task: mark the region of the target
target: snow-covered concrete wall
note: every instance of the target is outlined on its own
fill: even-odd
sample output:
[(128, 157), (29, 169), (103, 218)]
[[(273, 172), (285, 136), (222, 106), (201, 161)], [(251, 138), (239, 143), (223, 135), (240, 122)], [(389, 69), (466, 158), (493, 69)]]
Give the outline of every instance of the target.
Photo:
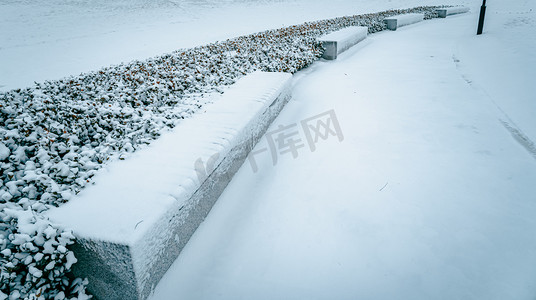
[(79, 261), (73, 269), (76, 275), (89, 277), (90, 284), (88, 288), (96, 297), (104, 299), (143, 299), (147, 297), (208, 213), (219, 196), (259, 139), (290, 97), (290, 74), (255, 72), (244, 77), (211, 104), (206, 106), (206, 111), (182, 122), (171, 132), (164, 135), (148, 147), (135, 153), (127, 160), (114, 162), (99, 175), (95, 185), (87, 188), (65, 205), (47, 212), (51, 219), (72, 228), (77, 238), (77, 244), (72, 248)]
[(364, 26), (351, 26), (329, 34), (325, 36), (318, 39), (322, 43), (325, 50), (322, 57), (326, 59), (331, 60), (336, 59), (338, 55), (366, 38), (368, 33), (368, 28)]
[(393, 16), (385, 19), (384, 22), (386, 23), (387, 29), (391, 30), (395, 30), (399, 27), (400, 27), (416, 23), (424, 20), (425, 15), (420, 13), (412, 13), (410, 14), (406, 14)]
[(469, 7), (451, 7), (447, 8), (437, 9), (436, 12), (438, 13), (438, 17), (441, 18), (445, 18), (449, 15), (459, 14), (469, 12)]

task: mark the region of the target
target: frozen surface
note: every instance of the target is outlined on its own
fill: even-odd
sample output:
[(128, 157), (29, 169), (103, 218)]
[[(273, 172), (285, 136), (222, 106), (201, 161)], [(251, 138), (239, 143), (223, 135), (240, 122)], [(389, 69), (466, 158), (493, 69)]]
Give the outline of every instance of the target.
[[(463, 43), (457, 44), (453, 56), (459, 70), (465, 80), (485, 98), (493, 102), (500, 112), (500, 118), (519, 130), (533, 142), (536, 142), (536, 127), (534, 121), (536, 109), (536, 86), (533, 81), (536, 76), (536, 56), (529, 53), (536, 53), (536, 1), (517, 1), (505, 3), (488, 3), (483, 35), (478, 38), (469, 39)], [(471, 9), (476, 20), (480, 8)], [(469, 30), (477, 31), (474, 27)], [(452, 16), (457, 18), (462, 16)]]
[(242, 35), (314, 20), (379, 11), (394, 8), (407, 8), (422, 5), (463, 4), (479, 2), (472, 0), (385, 0), (379, 1), (357, 0), (283, 0), (229, 0), (225, 1), (209, 0), (192, 1), (186, 0), (121, 0), (107, 1), (101, 0), (89, 1), (75, 0), (71, 1), (57, 0), (5, 0), (0, 2), (0, 91), (30, 86), (34, 81), (41, 82), (98, 69), (113, 64), (151, 57), (182, 48), (187, 48)]
[[(134, 153), (128, 160), (112, 162), (96, 176), (95, 185), (87, 188), (67, 203), (58, 208), (52, 209), (47, 213), (54, 221), (72, 228), (75, 234), (80, 238), (132, 245), (149, 230), (154, 230), (154, 226), (171, 208), (184, 206), (205, 178), (197, 176), (199, 170), (209, 175), (219, 163), (241, 138), (244, 125), (251, 120), (273, 101), (282, 91), (291, 75), (284, 73), (269, 73), (257, 72), (243, 78), (224, 94), (225, 100), (207, 105), (205, 111), (183, 121), (171, 133), (166, 133), (147, 148)], [(196, 169), (196, 161), (200, 160), (206, 163), (214, 154), (219, 154), (215, 162)]]
[[(319, 143), (315, 153), (303, 147), (295, 159), (288, 153), (279, 155), (275, 167), (269, 154), (255, 156), (259, 170), (255, 174), (249, 164), (244, 164), (178, 259), (157, 287), (153, 299), (531, 299), (536, 296), (536, 217), (536, 159), (506, 129), (502, 122), (515, 123), (534, 142), (536, 93), (532, 78), (536, 78), (534, 25), (536, 20), (534, 1), (489, 2), (484, 35), (476, 37), (477, 12), (429, 21), (393, 32), (385, 32), (369, 36), (367, 41), (341, 55), (336, 62), (320, 62), (297, 75), (292, 99), (272, 126), (289, 125), (334, 108), (345, 138), (341, 143), (334, 135)], [(256, 149), (267, 147), (264, 141)]]

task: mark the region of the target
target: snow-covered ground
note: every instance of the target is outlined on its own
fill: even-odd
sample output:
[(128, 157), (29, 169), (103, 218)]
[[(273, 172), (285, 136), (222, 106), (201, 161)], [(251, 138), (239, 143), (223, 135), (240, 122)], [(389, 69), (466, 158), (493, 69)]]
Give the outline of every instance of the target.
[(170, 1), (4, 0), (0, 2), (0, 90), (7, 90), (135, 59), (142, 59), (185, 47), (191, 47), (244, 34), (324, 18), (421, 5), (466, 4), (472, 8), (471, 14), (430, 21), (370, 36), (367, 42), (340, 56), (337, 62), (320, 62), (296, 75), (294, 97), (269, 131), (278, 130), (278, 125), (293, 125), (326, 112), (334, 112), (340, 126), (341, 134), (319, 141), (315, 152), (311, 152), (303, 130), (297, 132), (303, 143), (294, 159), (291, 153), (279, 154), (275, 167), (266, 141), (257, 146), (255, 158), (258, 169), (255, 173), (247, 162), (156, 290), (153, 299), (200, 298), (306, 298), (507, 299), (533, 299), (536, 295), (536, 254), (535, 221), (536, 137), (536, 88), (532, 82), (536, 75), (535, 0), (489, 1), (484, 36), (475, 37), (479, 0), (398, 0), (368, 1), (362, 0)]
[[(535, 1), (518, 0), (506, 2), (489, 1), (484, 36), (475, 36), (478, 11), (473, 7), (473, 13), (428, 21), (396, 30), (373, 35), (332, 62), (321, 61), (296, 75), (293, 98), (269, 130), (276, 137), (280, 126), (295, 125), (296, 135), (283, 131), (303, 144), (294, 158), (291, 153), (278, 153), (275, 166), (267, 141), (261, 142), (253, 152), (269, 149), (255, 154), (257, 172), (246, 161), (213, 209), (156, 289), (152, 299), (531, 299), (536, 296), (536, 191), (536, 157), (532, 151), (536, 137), (535, 105), (536, 93), (532, 81), (536, 74)], [(301, 122), (333, 110), (330, 126), (334, 133), (325, 140), (319, 139), (314, 152), (309, 148)], [(328, 114), (316, 129), (326, 129)], [(341, 132), (334, 127), (335, 115)]]
[(348, 0), (253, 0), (228, 0), (224, 1), (210, 0), (195, 1), (175, 0), (116, 0), (112, 1), (98, 0), (1, 0), (0, 5), (0, 91), (27, 87), (38, 81), (51, 80), (94, 70), (113, 64), (151, 57), (182, 48), (187, 48), (242, 35), (314, 20), (385, 10), (393, 8), (406, 8), (423, 5), (462, 4), (476, 5), (474, 0), (392, 0), (384, 1)]

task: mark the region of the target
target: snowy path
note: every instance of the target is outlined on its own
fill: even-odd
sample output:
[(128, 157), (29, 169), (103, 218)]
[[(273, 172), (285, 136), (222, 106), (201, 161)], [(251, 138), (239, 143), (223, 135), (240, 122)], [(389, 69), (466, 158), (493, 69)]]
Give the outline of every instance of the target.
[[(505, 117), (499, 109), (502, 98), (494, 102), (487, 95), (500, 96), (488, 88), (503, 83), (500, 77), (477, 71), (505, 48), (489, 49), (485, 56), (477, 56), (479, 40), (474, 36), (477, 13), (430, 21), (370, 36), (364, 44), (353, 48), (333, 62), (320, 62), (297, 75), (292, 99), (269, 130), (276, 130), (278, 125), (290, 125), (333, 109), (345, 138), (341, 143), (335, 136), (319, 141), (315, 153), (306, 146), (298, 149), (297, 159), (289, 153), (279, 155), (275, 167), (268, 152), (255, 155), (259, 170), (255, 174), (249, 164), (244, 164), (178, 259), (159, 284), (152, 299), (533, 299), (536, 294), (536, 192), (536, 160), (512, 137), (499, 120)], [(534, 121), (520, 117), (534, 105), (526, 100), (536, 98), (533, 90), (524, 86), (522, 91), (511, 91), (519, 106), (503, 108), (515, 123), (527, 130), (536, 128)], [(489, 27), (497, 29), (479, 41), (508, 36), (510, 32), (500, 23), (514, 16), (490, 19)], [(514, 56), (523, 61), (531, 55), (533, 43)], [(525, 72), (536, 65), (529, 65), (515, 71)], [(533, 28), (526, 26), (520, 32), (530, 33)], [(479, 61), (465, 61), (470, 57), (479, 57)], [(255, 150), (267, 148), (264, 141)], [(525, 16), (534, 22), (533, 13)], [(508, 93), (508, 84), (500, 92)]]

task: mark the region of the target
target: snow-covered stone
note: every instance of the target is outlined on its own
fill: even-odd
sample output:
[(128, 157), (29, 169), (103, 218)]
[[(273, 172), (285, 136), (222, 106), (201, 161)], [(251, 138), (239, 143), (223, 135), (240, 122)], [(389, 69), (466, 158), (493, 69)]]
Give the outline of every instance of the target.
[(8, 147), (2, 142), (0, 142), (0, 161), (4, 160), (9, 157), (10, 153), (10, 151)]
[(385, 19), (384, 21), (387, 27), (387, 29), (391, 30), (395, 30), (399, 27), (400, 27), (412, 24), (423, 21), (425, 16), (424, 14), (418, 13), (409, 13), (411, 14), (406, 14), (393, 16)]
[(322, 43), (325, 50), (322, 57), (326, 59), (331, 60), (336, 59), (338, 55), (366, 38), (368, 33), (368, 28), (364, 26), (351, 26), (329, 34), (318, 39)]
[[(90, 289), (97, 297), (106, 298), (131, 299), (146, 297), (177, 256), (197, 227), (203, 220), (222, 191), (276, 115), (290, 97), (289, 86), (291, 75), (286, 73), (255, 72), (243, 78), (211, 104), (206, 106), (204, 112), (182, 122), (171, 132), (164, 135), (147, 148), (137, 152), (127, 160), (113, 162), (98, 178), (95, 186), (89, 187), (65, 205), (48, 211), (48, 215), (55, 221), (73, 229), (79, 243), (73, 249), (79, 262), (74, 267), (74, 271), (89, 277)], [(198, 161), (206, 162), (212, 157), (217, 157), (213, 162), (199, 166)]]

